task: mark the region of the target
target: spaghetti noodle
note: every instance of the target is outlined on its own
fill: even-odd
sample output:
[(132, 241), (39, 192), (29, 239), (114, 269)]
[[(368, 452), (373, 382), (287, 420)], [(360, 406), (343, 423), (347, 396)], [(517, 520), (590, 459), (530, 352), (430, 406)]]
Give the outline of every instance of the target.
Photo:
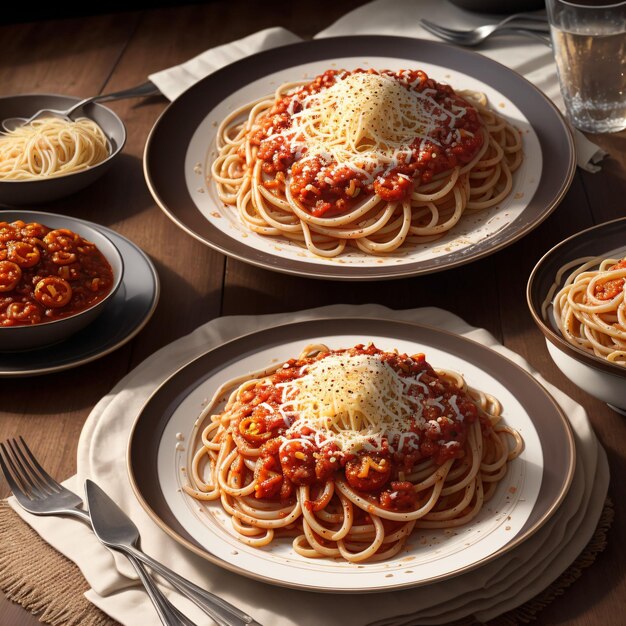
[(565, 273), (577, 267), (569, 276), (560, 290), (553, 299), (553, 308), (555, 320), (562, 335), (570, 344), (626, 368), (626, 259), (602, 259), (594, 258), (585, 262), (581, 259), (575, 261), (562, 268), (557, 277), (557, 283)]
[[(520, 454), (523, 444), (520, 435), (500, 422), (501, 405), (491, 396), (468, 386), (460, 374), (443, 370), (435, 371), (421, 354), (410, 356), (396, 352), (384, 352), (371, 345), (333, 351), (323, 345), (308, 345), (297, 359), (224, 384), (196, 421), (184, 490), (199, 501), (219, 501), (231, 518), (238, 539), (252, 546), (266, 546), (279, 536), (292, 536), (294, 551), (306, 557), (339, 557), (351, 562), (384, 560), (398, 553), (414, 529), (457, 527), (474, 519), (506, 473), (508, 462)], [(215, 412), (226, 394), (230, 394), (222, 410)]]
[(81, 171), (105, 160), (110, 155), (110, 146), (107, 138), (100, 127), (93, 121), (86, 118), (70, 121), (58, 118), (43, 118), (35, 120), (4, 135), (0, 135), (0, 180), (27, 180), (57, 177)]
[(280, 236), (306, 246), (313, 255), (335, 257), (351, 246), (369, 254), (384, 254), (405, 246), (438, 239), (458, 223), (463, 214), (496, 206), (510, 194), (513, 184), (512, 174), (522, 162), (522, 142), (518, 131), (488, 108), (485, 96), (474, 92), (457, 93), (450, 87), (432, 80), (422, 71), (329, 70), (310, 82), (283, 84), (272, 96), (248, 104), (232, 112), (217, 129), (217, 155), (210, 170), (221, 201), (237, 208), (241, 223), (260, 235)]

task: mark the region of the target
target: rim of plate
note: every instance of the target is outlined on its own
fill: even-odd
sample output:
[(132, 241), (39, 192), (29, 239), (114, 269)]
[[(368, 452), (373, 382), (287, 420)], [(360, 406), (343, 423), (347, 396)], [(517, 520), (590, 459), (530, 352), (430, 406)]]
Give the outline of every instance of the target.
[[(226, 66), (197, 82), (169, 105), (156, 121), (146, 141), (143, 159), (144, 176), (153, 198), (168, 217), (179, 227), (204, 244), (230, 257), (265, 269), (312, 278), (343, 280), (369, 280), (396, 279), (447, 270), (487, 256), (517, 241), (538, 226), (559, 204), (571, 184), (576, 166), (573, 134), (557, 107), (535, 85), (509, 68), (478, 53), (437, 42), (406, 37), (358, 35), (299, 42), (260, 52)], [(191, 197), (185, 180), (184, 165), (188, 147), (195, 131), (212, 109), (246, 84), (275, 72), (307, 63), (357, 56), (379, 56), (393, 58), (418, 58), (418, 52), (427, 57), (419, 60), (460, 71), (488, 85), (497, 84), (497, 89), (520, 108), (520, 93), (528, 104), (521, 110), (537, 135), (544, 158), (542, 175), (534, 196), (514, 221), (487, 239), (438, 258), (394, 265), (360, 266), (345, 264), (324, 265), (290, 259), (256, 249), (219, 230), (204, 217)], [(529, 112), (536, 109), (536, 113), (529, 118)]]
[[(559, 405), (543, 386), (527, 371), (503, 355), (480, 343), (449, 331), (419, 323), (373, 317), (354, 318), (318, 318), (265, 328), (234, 338), (192, 359), (172, 373), (167, 379), (156, 387), (137, 415), (130, 431), (126, 453), (127, 472), (134, 495), (152, 520), (175, 541), (197, 555), (228, 570), (255, 580), (283, 587), (321, 592), (342, 593), (358, 593), (390, 591), (433, 583), (465, 573), (498, 558), (521, 544), (541, 528), (557, 510), (567, 494), (573, 478), (576, 460), (575, 443), (571, 426)], [(444, 346), (451, 343), (456, 348), (461, 348), (461, 359), (466, 351), (477, 352), (481, 355), (479, 367), (484, 371), (487, 366), (492, 376), (504, 380), (503, 370), (510, 368), (522, 386), (530, 385), (535, 392), (516, 398), (524, 407), (537, 404), (552, 411), (552, 419), (546, 420), (544, 411), (541, 419), (530, 417), (534, 428), (539, 433), (559, 432), (560, 444), (565, 446), (562, 461), (566, 472), (557, 475), (546, 471), (545, 462), (542, 468), (541, 487), (529, 515), (519, 532), (508, 542), (493, 552), (469, 564), (442, 575), (423, 580), (414, 580), (399, 584), (387, 584), (360, 588), (307, 586), (288, 579), (272, 579), (261, 574), (252, 573), (243, 567), (218, 557), (197, 542), (187, 531), (166, 502), (158, 479), (153, 474), (145, 481), (154, 493), (146, 495), (141, 485), (141, 465), (134, 462), (134, 444), (142, 448), (142, 459), (146, 458), (146, 442), (136, 443), (137, 432), (143, 427), (142, 418), (152, 403), (160, 403), (168, 414), (159, 413), (158, 422), (151, 420), (148, 430), (156, 445), (147, 447), (155, 458), (149, 461), (150, 468), (158, 468), (157, 456), (164, 430), (177, 406), (214, 371), (222, 369), (234, 361), (252, 355), (260, 350), (280, 345), (288, 341), (304, 340), (308, 337), (352, 334), (360, 334), (362, 326), (371, 333), (391, 329), (404, 335), (395, 339), (415, 341), (412, 337), (415, 332), (423, 332), (443, 343), (430, 345), (444, 351), (449, 350)], [(218, 362), (201, 376), (193, 376), (193, 369), (202, 365), (202, 361), (207, 358)], [(180, 528), (174, 528), (164, 518), (161, 506)], [(155, 495), (163, 499), (156, 511), (153, 505)], [(543, 494), (549, 501), (536, 511)], [(546, 490), (553, 490), (555, 495), (546, 494)], [(184, 376), (191, 371), (192, 378)], [(167, 389), (174, 386), (173, 393)]]

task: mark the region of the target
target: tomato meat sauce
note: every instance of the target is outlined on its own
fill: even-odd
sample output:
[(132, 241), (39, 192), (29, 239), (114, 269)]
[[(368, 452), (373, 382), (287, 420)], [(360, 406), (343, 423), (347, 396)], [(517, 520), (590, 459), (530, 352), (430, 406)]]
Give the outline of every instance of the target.
[[(291, 497), (299, 486), (310, 485), (311, 501), (305, 504), (315, 511), (326, 505), (325, 483), (331, 479), (343, 479), (354, 489), (382, 508), (399, 511), (415, 509), (417, 497), (412, 483), (405, 479), (417, 463), (430, 460), (438, 467), (449, 459), (463, 457), (469, 426), (478, 419), (484, 432), (492, 428), (487, 417), (480, 414), (475, 403), (465, 392), (437, 374), (421, 354), (414, 357), (382, 351), (370, 344), (325, 353), (299, 360), (289, 360), (266, 381), (246, 390), (240, 399), (232, 434), (238, 446), (260, 448), (260, 455), (255, 467), (256, 498), (283, 499)], [(339, 352), (354, 355), (374, 355), (386, 362), (402, 377), (413, 380), (418, 379), (420, 383), (408, 383), (406, 393), (420, 399), (421, 413), (406, 421), (406, 432), (391, 438), (383, 436), (382, 440), (353, 453), (342, 451), (325, 431), (315, 431), (305, 424), (299, 426), (297, 416), (281, 411), (282, 397), (282, 384), (303, 376), (309, 364)]]
[(112, 289), (114, 281), (111, 266), (95, 244), (68, 229), (53, 229), (35, 222), (27, 223), (19, 220), (11, 223), (0, 221), (0, 326), (7, 327), (34, 324), (56, 320), (73, 315), (91, 307), (106, 297)]
[[(624, 278), (619, 278), (603, 282), (598, 282), (595, 287), (594, 296), (600, 300), (611, 300), (618, 296), (624, 289), (625, 282), (626, 282)], [(613, 270), (626, 269), (626, 258), (619, 261), (615, 264), (609, 267), (609, 271)]]
[[(358, 69), (351, 72), (344, 70), (329, 70), (276, 102), (251, 138), (251, 144), (258, 146), (257, 156), (263, 163), (263, 171), (268, 179), (263, 183), (271, 189), (284, 186), (287, 172), (292, 177), (289, 183), (292, 196), (312, 215), (332, 217), (347, 212), (366, 197), (376, 193), (383, 201), (398, 202), (408, 197), (417, 185), (429, 182), (435, 175), (469, 163), (483, 146), (484, 136), (481, 130), (484, 126), (475, 107), (456, 93), (449, 85), (436, 82), (420, 70), (379, 71)], [(399, 163), (391, 165), (369, 166), (371, 177), (327, 157), (307, 156), (306, 150), (293, 148), (283, 132), (291, 129), (293, 116), (302, 110), (301, 101), (307, 96), (329, 87), (347, 76), (362, 72), (389, 76), (405, 88), (428, 96), (426, 102), (432, 116), (433, 126), (427, 137), (417, 136), (403, 148)], [(453, 110), (454, 116), (445, 113)]]

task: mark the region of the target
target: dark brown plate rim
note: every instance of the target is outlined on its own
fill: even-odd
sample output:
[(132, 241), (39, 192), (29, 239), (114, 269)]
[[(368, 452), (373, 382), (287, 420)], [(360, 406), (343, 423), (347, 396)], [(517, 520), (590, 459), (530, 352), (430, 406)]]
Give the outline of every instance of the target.
[[(529, 516), (520, 531), (510, 542), (485, 558), (440, 577), (393, 586), (369, 587), (362, 592), (392, 590), (430, 583), (463, 573), (491, 561), (519, 545), (537, 531), (556, 511), (567, 494), (575, 470), (575, 444), (570, 424), (557, 403), (547, 391), (530, 373), (494, 350), (467, 338), (437, 328), (414, 323), (373, 318), (334, 318), (311, 320), (271, 327), (236, 338), (198, 356), (180, 368), (155, 390), (139, 412), (130, 432), (127, 451), (127, 467), (131, 485), (137, 499), (156, 524), (177, 542), (207, 560), (236, 573), (258, 580), (285, 587), (309, 589), (288, 581), (271, 579), (258, 576), (216, 557), (189, 535), (168, 506), (157, 479), (158, 451), (163, 432), (172, 414), (183, 399), (214, 372), (258, 351), (288, 342), (322, 336), (362, 335), (364, 343), (375, 334), (423, 344), (452, 353), (479, 365), (485, 372), (511, 389), (516, 386), (515, 396), (532, 420), (542, 446), (545, 461), (549, 451), (550, 463), (544, 463), (540, 492)], [(331, 588), (328, 592), (355, 592), (354, 589)]]
[[(147, 184), (156, 202), (171, 220), (190, 235), (216, 250), (244, 262), (279, 272), (316, 278), (344, 280), (368, 280), (391, 279), (437, 272), (459, 266), (493, 253), (515, 242), (538, 226), (557, 206), (571, 184), (576, 165), (574, 144), (571, 130), (554, 104), (533, 84), (509, 68), (480, 54), (441, 43), (413, 38), (385, 36), (348, 36), (301, 42), (262, 52), (236, 62), (202, 79), (169, 105), (156, 122), (148, 137), (144, 153), (144, 172)], [(532, 126), (539, 140), (543, 156), (543, 170), (538, 189), (528, 205), (517, 219), (493, 236), (474, 245), (438, 258), (391, 266), (362, 267), (318, 264), (289, 259), (255, 249), (221, 231), (204, 218), (190, 196), (185, 179), (185, 157), (192, 136), (209, 111), (236, 90), (263, 76), (303, 63), (356, 56), (375, 56), (403, 58), (440, 65), (467, 74), (487, 84), (497, 86), (498, 91), (515, 103)]]
[(546, 252), (536, 264), (531, 273), (527, 282), (526, 297), (530, 312), (536, 324), (547, 340), (560, 350), (574, 359), (598, 370), (626, 379), (626, 369), (609, 361), (570, 344), (553, 327), (549, 319), (545, 318), (541, 309), (547, 295), (545, 284), (553, 284), (557, 270), (568, 262), (586, 256), (604, 257), (611, 250), (620, 246), (607, 244), (607, 237), (613, 236), (623, 244), (626, 243), (626, 216), (596, 225), (576, 233), (562, 241)]

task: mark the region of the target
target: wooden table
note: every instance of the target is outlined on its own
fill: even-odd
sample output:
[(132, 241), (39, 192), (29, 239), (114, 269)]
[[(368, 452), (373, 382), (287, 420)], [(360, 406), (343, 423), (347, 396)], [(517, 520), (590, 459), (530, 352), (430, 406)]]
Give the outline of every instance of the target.
[[(62, 480), (75, 472), (75, 454), (79, 433), (92, 407), (113, 385), (151, 353), (213, 318), (224, 315), (289, 311), (332, 303), (379, 303), (397, 309), (431, 305), (446, 308), (476, 326), (484, 327), (537, 368), (546, 378), (585, 406), (608, 455), (614, 480), (611, 491), (617, 515), (609, 536), (609, 547), (570, 589), (541, 612), (539, 623), (580, 624), (618, 624), (626, 595), (626, 579), (620, 555), (626, 542), (626, 499), (619, 479), (626, 467), (626, 426), (624, 419), (574, 386), (556, 368), (548, 356), (543, 339), (531, 320), (525, 301), (525, 284), (532, 266), (547, 249), (574, 232), (624, 214), (626, 191), (626, 132), (594, 138), (612, 154), (597, 175), (578, 170), (568, 195), (548, 220), (521, 241), (495, 255), (465, 267), (434, 276), (368, 284), (318, 281), (274, 273), (223, 257), (176, 228), (154, 203), (144, 182), (141, 159), (148, 132), (168, 103), (162, 98), (118, 102), (110, 105), (126, 123), (129, 138), (122, 157), (102, 180), (72, 198), (32, 208), (84, 218), (108, 226), (134, 241), (154, 260), (162, 283), (161, 301), (151, 321), (135, 339), (108, 356), (79, 368), (35, 378), (0, 379), (0, 440), (20, 433), (53, 475)], [(82, 96), (121, 89), (143, 82), (149, 73), (179, 63), (206, 49), (278, 24), (308, 38), (363, 0), (336, 3), (300, 3), (297, 10), (281, 0), (242, 1), (222, 0), (199, 5), (1, 26), (0, 95), (35, 92), (61, 93)], [(21, 626), (37, 624), (35, 617), (0, 597), (0, 623)], [(0, 497), (8, 496), (7, 485), (0, 483)], [(482, 291), (489, 297), (476, 299), (475, 294)]]

